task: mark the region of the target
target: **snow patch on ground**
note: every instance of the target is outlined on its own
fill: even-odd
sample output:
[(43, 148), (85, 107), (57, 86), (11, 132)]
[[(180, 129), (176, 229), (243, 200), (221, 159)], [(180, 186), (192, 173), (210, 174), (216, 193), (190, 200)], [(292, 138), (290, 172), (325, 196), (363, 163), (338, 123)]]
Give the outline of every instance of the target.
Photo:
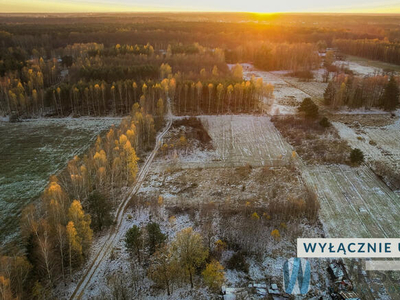
[(340, 68), (347, 68), (349, 69), (358, 75), (366, 76), (369, 75), (380, 74), (382, 71), (382, 69), (370, 66), (365, 66), (355, 62), (343, 61), (335, 61), (334, 64), (335, 65)]
[(380, 161), (384, 162), (393, 168), (398, 170), (400, 167), (400, 119), (397, 119), (394, 123), (386, 126), (360, 126), (357, 124), (351, 127), (340, 122), (332, 122), (342, 139), (346, 140), (354, 148), (358, 148), (362, 150), (368, 161), (372, 162), (375, 161)]
[(204, 126), (207, 130), (212, 139), (212, 142), (217, 155), (223, 166), (229, 166), (242, 165), (247, 163), (253, 166), (267, 165), (279, 160), (290, 152), (289, 146), (282, 138), (280, 134), (272, 123), (269, 117), (263, 116), (235, 115), (225, 115), (221, 116), (200, 116)]
[(10, 118), (9, 116), (0, 116), (0, 122), (9, 122)]
[(372, 108), (368, 109), (364, 108), (353, 109), (345, 107), (342, 108), (333, 112), (335, 114), (343, 114), (358, 115), (379, 114), (381, 115), (384, 114), (390, 115), (390, 113), (386, 112), (376, 108)]

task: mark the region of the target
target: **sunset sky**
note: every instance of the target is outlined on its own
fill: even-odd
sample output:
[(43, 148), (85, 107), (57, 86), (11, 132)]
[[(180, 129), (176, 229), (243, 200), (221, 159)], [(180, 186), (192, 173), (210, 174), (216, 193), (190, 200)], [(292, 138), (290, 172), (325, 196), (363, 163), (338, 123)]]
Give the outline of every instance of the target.
[(332, 1), (310, 0), (287, 0), (283, 1), (269, 0), (221, 0), (217, 1), (213, 0), (192, 1), (184, 0), (149, 0), (145, 1), (127, 0), (22, 0), (0, 0), (0, 13), (15, 12), (23, 13), (24, 12), (119, 12), (150, 11), (224, 11), (263, 12), (267, 13), (272, 12), (318, 12), (381, 13), (400, 13), (400, 5), (398, 0), (384, 0), (380, 1), (372, 0), (340, 0)]

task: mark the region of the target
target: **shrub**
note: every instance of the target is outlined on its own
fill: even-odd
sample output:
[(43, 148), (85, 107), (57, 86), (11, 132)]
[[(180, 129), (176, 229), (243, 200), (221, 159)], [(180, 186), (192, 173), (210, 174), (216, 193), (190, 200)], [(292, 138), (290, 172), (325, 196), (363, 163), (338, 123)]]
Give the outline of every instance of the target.
[(12, 123), (19, 122), (20, 120), (18, 115), (16, 114), (12, 114), (9, 119), (9, 122)]
[(271, 235), (275, 240), (279, 240), (280, 238), (280, 233), (278, 229), (274, 229), (271, 233)]
[(260, 219), (259, 215), (255, 212), (251, 215), (251, 219), (257, 221)]
[(355, 164), (359, 164), (363, 162), (364, 160), (364, 155), (362, 151), (360, 149), (356, 148), (352, 150), (350, 154), (350, 161)]
[(326, 117), (324, 117), (320, 120), (319, 124), (323, 127), (326, 128), (330, 127), (331, 123), (329, 121)]
[(233, 254), (231, 258), (227, 261), (227, 268), (230, 269), (240, 271), (247, 273), (248, 273), (249, 269), (249, 266), (245, 259), (245, 257), (243, 253), (242, 252), (238, 252), (234, 254)]
[(301, 80), (305, 81), (309, 81), (313, 79), (314, 79), (314, 74), (309, 70), (304, 70), (302, 71), (295, 71), (288, 74), (287, 76), (290, 76), (299, 78)]
[(222, 265), (217, 261), (214, 260), (207, 264), (206, 268), (202, 273), (204, 280), (206, 284), (212, 291), (216, 292), (220, 291), (221, 288), (225, 280), (224, 271), (223, 272), (224, 269)]
[(246, 164), (246, 165), (238, 167), (236, 169), (237, 174), (242, 178), (246, 178), (251, 172), (252, 170), (252, 166), (250, 164)]
[(301, 104), (298, 110), (300, 111), (298, 112), (303, 112), (305, 115), (305, 117), (311, 119), (315, 119), (318, 115), (318, 106), (310, 99), (312, 98), (305, 98)]

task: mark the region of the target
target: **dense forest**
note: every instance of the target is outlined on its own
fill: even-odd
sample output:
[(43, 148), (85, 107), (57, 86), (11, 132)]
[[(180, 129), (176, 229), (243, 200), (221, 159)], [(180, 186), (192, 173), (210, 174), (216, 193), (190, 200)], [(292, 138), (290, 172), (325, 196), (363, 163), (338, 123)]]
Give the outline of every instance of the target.
[[(159, 86), (164, 78), (175, 77), (178, 99), (187, 85), (200, 81), (204, 89), (203, 102), (207, 95), (207, 88), (211, 82), (215, 91), (220, 83), (226, 88), (236, 85), (225, 63), (253, 62), (256, 67), (265, 70), (284, 70), (305, 71), (319, 68), (321, 63), (319, 52), (333, 46), (346, 53), (398, 64), (400, 31), (394, 17), (373, 16), (374, 26), (365, 25), (365, 17), (344, 18), (338, 15), (315, 16), (311, 15), (290, 15), (216, 14), (198, 15), (182, 14), (157, 16), (156, 23), (154, 14), (142, 14), (133, 20), (129, 15), (118, 16), (106, 15), (93, 16), (84, 14), (79, 16), (67, 15), (45, 15), (40, 19), (17, 15), (0, 17), (0, 111), (4, 114), (21, 117), (38, 116), (95, 115), (128, 114), (133, 103), (138, 103), (141, 96), (151, 99), (153, 107), (159, 97)], [(221, 101), (213, 91), (213, 102)], [(168, 65), (172, 70), (161, 70), (162, 65)], [(210, 74), (211, 80), (205, 81), (205, 74)], [(144, 83), (148, 88), (149, 92), (143, 93)], [(219, 71), (212, 73), (215, 66)], [(224, 95), (231, 94), (225, 90)]]
[(325, 91), (324, 96), (325, 104), (334, 108), (339, 108), (343, 106), (347, 106), (351, 108), (358, 108), (362, 107), (369, 108), (381, 108), (388, 111), (394, 110), (398, 106), (399, 88), (398, 88), (400, 81), (399, 76), (393, 76), (389, 78), (387, 75), (379, 75), (367, 77), (354, 76), (350, 76), (343, 74), (334, 77), (329, 83)]
[(345, 53), (353, 55), (359, 56), (370, 59), (375, 60), (396, 64), (400, 64), (400, 42), (390, 42), (386, 37), (384, 40), (374, 39), (353, 40), (347, 39), (338, 39), (333, 41), (333, 45), (337, 47)]
[[(92, 43), (88, 44), (75, 44), (60, 50), (60, 58), (44, 59), (39, 55), (23, 65), (14, 70), (10, 70), (1, 78), (0, 103), (0, 109), (9, 115), (26, 116), (55, 115), (59, 116), (74, 115), (89, 115), (128, 114), (134, 103), (139, 103), (143, 106), (150, 106), (153, 112), (159, 98), (168, 94), (169, 87), (174, 91), (173, 82), (188, 79), (205, 79), (206, 71), (216, 79), (230, 75), (223, 58), (223, 53), (217, 49), (212, 52), (196, 44), (192, 45), (197, 51), (193, 54), (178, 53), (173, 55), (172, 47), (168, 47), (164, 56), (154, 55), (151, 45), (117, 45), (106, 49), (101, 45)], [(174, 79), (169, 85), (170, 78)], [(172, 68), (176, 72), (172, 75)]]
[(318, 53), (318, 45), (314, 43), (274, 43), (256, 42), (254, 43), (249, 43), (239, 46), (233, 50), (226, 52), (226, 60), (231, 63), (240, 62), (254, 62), (254, 64), (257, 68), (270, 71), (277, 70), (310, 70), (319, 68), (320, 64), (320, 59)]

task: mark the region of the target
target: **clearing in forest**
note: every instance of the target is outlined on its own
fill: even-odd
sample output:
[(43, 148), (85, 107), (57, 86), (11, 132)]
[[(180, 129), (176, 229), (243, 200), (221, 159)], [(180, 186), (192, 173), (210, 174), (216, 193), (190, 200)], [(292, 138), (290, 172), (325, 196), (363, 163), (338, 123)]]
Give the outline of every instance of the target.
[(351, 146), (361, 149), (369, 160), (386, 160), (392, 162), (394, 168), (400, 168), (400, 162), (400, 119), (399, 119), (393, 124), (381, 127), (373, 126), (361, 126), (360, 124), (348, 125), (338, 122), (333, 122), (339, 133), (342, 138), (348, 141)]
[(249, 81), (254, 75), (257, 78), (262, 78), (264, 83), (271, 83), (274, 87), (274, 102), (270, 111), (270, 114), (295, 114), (297, 111), (297, 107), (301, 102), (305, 98), (310, 96), (297, 88), (291, 85), (284, 80), (279, 76), (270, 72), (250, 69), (243, 72), (244, 78)]
[[(377, 121), (375, 126), (372, 124), (362, 124), (362, 122), (349, 120), (348, 122), (340, 121), (342, 122), (332, 122), (338, 131), (341, 138), (347, 141), (351, 147), (362, 150), (368, 163), (375, 173), (382, 177), (385, 182), (393, 189), (400, 189), (400, 177), (398, 171), (400, 167), (400, 118), (394, 121), (387, 115), (382, 115), (380, 119), (385, 119), (389, 124), (379, 124)], [(367, 115), (364, 116), (368, 119), (372, 119)]]
[(314, 81), (316, 80), (305, 81), (295, 77), (280, 75), (281, 76), (282, 76), (284, 81), (289, 84), (297, 88), (297, 89), (302, 91), (310, 97), (310, 96), (315, 100), (322, 100), (324, 92), (328, 84), (329, 83)]
[(375, 73), (380, 73), (385, 70), (392, 70), (400, 73), (400, 66), (395, 64), (386, 63), (381, 61), (372, 60), (365, 58), (355, 56), (347, 55), (346, 57), (346, 61), (339, 61), (335, 62), (335, 65), (339, 66), (343, 65), (351, 70), (357, 74), (362, 75), (369, 75)]
[(201, 116), (200, 118), (205, 128), (212, 139), (212, 143), (216, 153), (215, 165), (228, 167), (241, 166), (247, 164), (254, 166), (276, 165), (280, 166), (285, 165), (289, 162), (291, 153), (290, 146), (284, 141), (279, 133), (268, 117), (264, 116), (234, 115), (222, 115), (220, 116)]

